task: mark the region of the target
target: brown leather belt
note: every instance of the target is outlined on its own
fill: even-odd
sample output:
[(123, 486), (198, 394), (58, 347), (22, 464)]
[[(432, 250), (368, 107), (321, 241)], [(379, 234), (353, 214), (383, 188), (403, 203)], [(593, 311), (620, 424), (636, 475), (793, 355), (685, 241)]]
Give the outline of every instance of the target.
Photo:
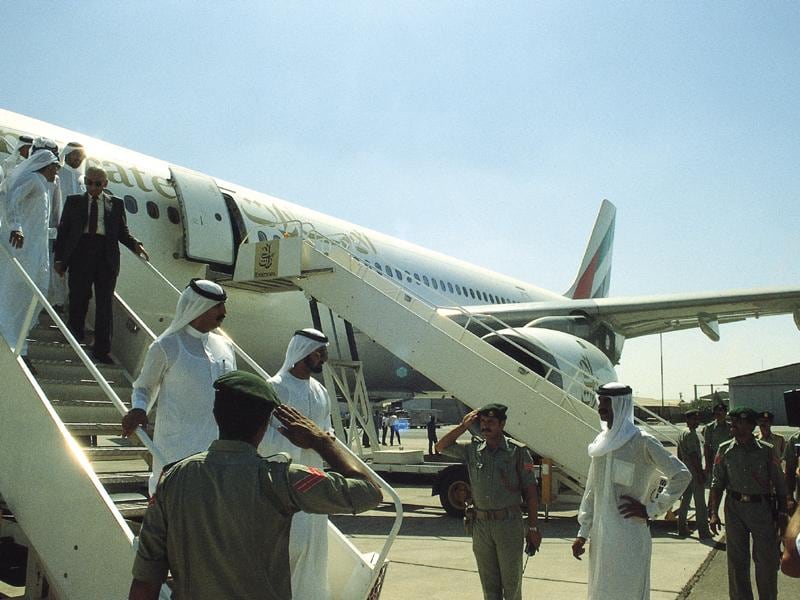
[(771, 496), (764, 494), (743, 494), (733, 491), (728, 491), (728, 494), (734, 499), (740, 502), (745, 503), (756, 503), (768, 500)]
[(519, 507), (514, 506), (496, 510), (485, 510), (475, 509), (476, 519), (481, 520), (504, 520), (509, 518), (513, 515), (521, 513), (521, 508)]

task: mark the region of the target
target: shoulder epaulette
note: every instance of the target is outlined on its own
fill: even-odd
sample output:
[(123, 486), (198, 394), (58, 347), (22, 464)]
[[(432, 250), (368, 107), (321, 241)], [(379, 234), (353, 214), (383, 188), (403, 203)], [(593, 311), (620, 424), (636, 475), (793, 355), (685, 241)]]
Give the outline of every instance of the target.
[(268, 462), (292, 465), (292, 458), (288, 453), (284, 452), (280, 452), (275, 454), (264, 457), (261, 457), (263, 461)]

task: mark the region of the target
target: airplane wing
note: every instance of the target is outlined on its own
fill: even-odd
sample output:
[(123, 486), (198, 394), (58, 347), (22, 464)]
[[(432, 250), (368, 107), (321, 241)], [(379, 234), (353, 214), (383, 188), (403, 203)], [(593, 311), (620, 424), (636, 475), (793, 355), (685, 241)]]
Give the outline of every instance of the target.
[[(474, 318), (480, 315), (495, 318), (512, 327), (521, 327), (540, 317), (551, 316), (585, 315), (590, 318), (606, 321), (613, 329), (627, 338), (698, 327), (714, 341), (719, 339), (718, 324), (765, 316), (793, 313), (796, 326), (800, 329), (800, 287), (740, 290), (691, 294), (570, 300), (464, 307), (465, 311)], [(462, 319), (455, 310), (444, 309), (447, 314), (457, 320)]]

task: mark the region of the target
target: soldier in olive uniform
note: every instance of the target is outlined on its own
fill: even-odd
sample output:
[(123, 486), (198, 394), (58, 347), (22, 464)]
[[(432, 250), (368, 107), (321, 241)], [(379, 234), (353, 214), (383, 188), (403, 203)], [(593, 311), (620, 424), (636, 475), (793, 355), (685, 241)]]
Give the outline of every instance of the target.
[[(196, 600), (231, 598), (262, 598), (284, 600), (292, 597), (288, 547), (292, 515), (299, 511), (314, 513), (356, 513), (373, 508), (381, 501), (381, 493), (362, 465), (336, 446), (335, 440), (294, 409), (282, 406), (269, 383), (252, 374), (235, 370), (215, 380), (216, 393), (213, 411), (221, 436), (205, 451), (166, 467), (144, 519), (134, 565), (129, 600), (156, 600), (170, 570), (174, 579), (174, 597)], [(315, 449), (335, 471), (327, 474), (318, 469), (267, 460), (255, 451), (267, 428), (272, 411), (283, 426), (279, 430), (298, 447)]]
[(678, 533), (682, 536), (689, 536), (687, 516), (690, 503), (694, 498), (696, 520), (699, 538), (704, 539), (711, 537), (708, 524), (705, 496), (705, 486), (706, 478), (702, 465), (701, 443), (696, 430), (699, 424), (699, 410), (690, 410), (685, 413), (688, 430), (682, 433), (678, 442), (678, 458), (687, 466), (693, 478), (683, 494), (678, 512)]
[(773, 447), (780, 461), (783, 457), (786, 445), (786, 440), (782, 435), (772, 432), (771, 428), (774, 421), (774, 414), (769, 411), (758, 412), (757, 420), (758, 430), (754, 436), (758, 439), (767, 442)]
[(787, 499), (790, 511), (793, 511), (795, 506), (795, 496), (797, 489), (797, 480), (798, 458), (800, 451), (800, 432), (797, 432), (788, 439), (783, 456), (785, 477), (787, 492)]
[[(500, 404), (490, 404), (466, 415), (459, 426), (450, 431), (435, 446), (436, 451), (463, 460), (468, 466), (474, 511), (472, 526), (473, 547), (484, 596), (488, 600), (521, 600), (523, 544), (525, 540), (536, 549), (542, 543), (538, 527), (538, 500), (533, 460), (527, 448), (504, 435), (507, 407)], [(475, 435), (469, 443), (461, 444), (456, 441), (475, 421), (479, 421), (481, 437)], [(526, 524), (520, 506), (523, 501), (527, 503), (528, 513)]]
[(780, 512), (786, 512), (786, 490), (779, 462), (772, 448), (754, 437), (753, 430), (756, 424), (756, 413), (747, 407), (738, 407), (730, 412), (732, 439), (721, 445), (715, 458), (710, 498), (710, 529), (715, 535), (721, 527), (718, 510), (723, 491), (726, 491), (725, 512), (729, 592), (732, 600), (753, 600), (750, 576), (750, 538), (752, 535), (753, 555), (759, 600), (772, 600), (777, 598), (777, 571), (779, 566), (778, 537), (772, 507), (772, 486), (777, 492)]
[(711, 478), (713, 462), (719, 447), (721, 443), (731, 439), (730, 427), (726, 420), (727, 408), (721, 401), (714, 406), (713, 412), (714, 416), (714, 421), (704, 426), (701, 432), (704, 440), (705, 466), (707, 480)]

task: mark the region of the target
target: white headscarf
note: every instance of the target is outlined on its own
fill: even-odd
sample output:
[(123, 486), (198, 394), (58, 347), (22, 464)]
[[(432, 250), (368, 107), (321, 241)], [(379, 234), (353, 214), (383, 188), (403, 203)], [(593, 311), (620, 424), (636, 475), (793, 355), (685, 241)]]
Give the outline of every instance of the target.
[(34, 139), (31, 150), (31, 155), (44, 149), (51, 151), (54, 155), (58, 153), (58, 146), (55, 141), (49, 138), (43, 137), (38, 137)]
[(80, 150), (85, 152), (84, 146), (77, 142), (71, 142), (67, 144), (60, 154), (60, 160), (61, 164), (66, 166), (71, 169), (65, 162), (66, 157), (71, 153), (76, 150)]
[(295, 332), (288, 345), (284, 362), (277, 374), (286, 373), (295, 365), (317, 349), (328, 345), (328, 339), (321, 331), (311, 328), (306, 328)]
[[(58, 164), (58, 159), (53, 152), (46, 150), (41, 150), (35, 154), (32, 154), (29, 158), (24, 160), (14, 169), (13, 174), (14, 179), (27, 173), (31, 173), (39, 170), (51, 164)], [(13, 181), (11, 183), (13, 186)]]
[(181, 295), (178, 301), (174, 317), (170, 325), (158, 338), (159, 340), (182, 329), (192, 321), (210, 309), (219, 304), (226, 301), (227, 295), (221, 286), (209, 280), (193, 279)]
[(634, 423), (634, 412), (632, 390), (626, 385), (614, 382), (603, 385), (598, 391), (598, 397), (611, 397), (613, 416), (612, 427), (609, 429), (606, 421), (601, 421), (602, 432), (588, 445), (588, 452), (591, 457), (596, 457), (604, 455), (621, 447), (640, 432)]

